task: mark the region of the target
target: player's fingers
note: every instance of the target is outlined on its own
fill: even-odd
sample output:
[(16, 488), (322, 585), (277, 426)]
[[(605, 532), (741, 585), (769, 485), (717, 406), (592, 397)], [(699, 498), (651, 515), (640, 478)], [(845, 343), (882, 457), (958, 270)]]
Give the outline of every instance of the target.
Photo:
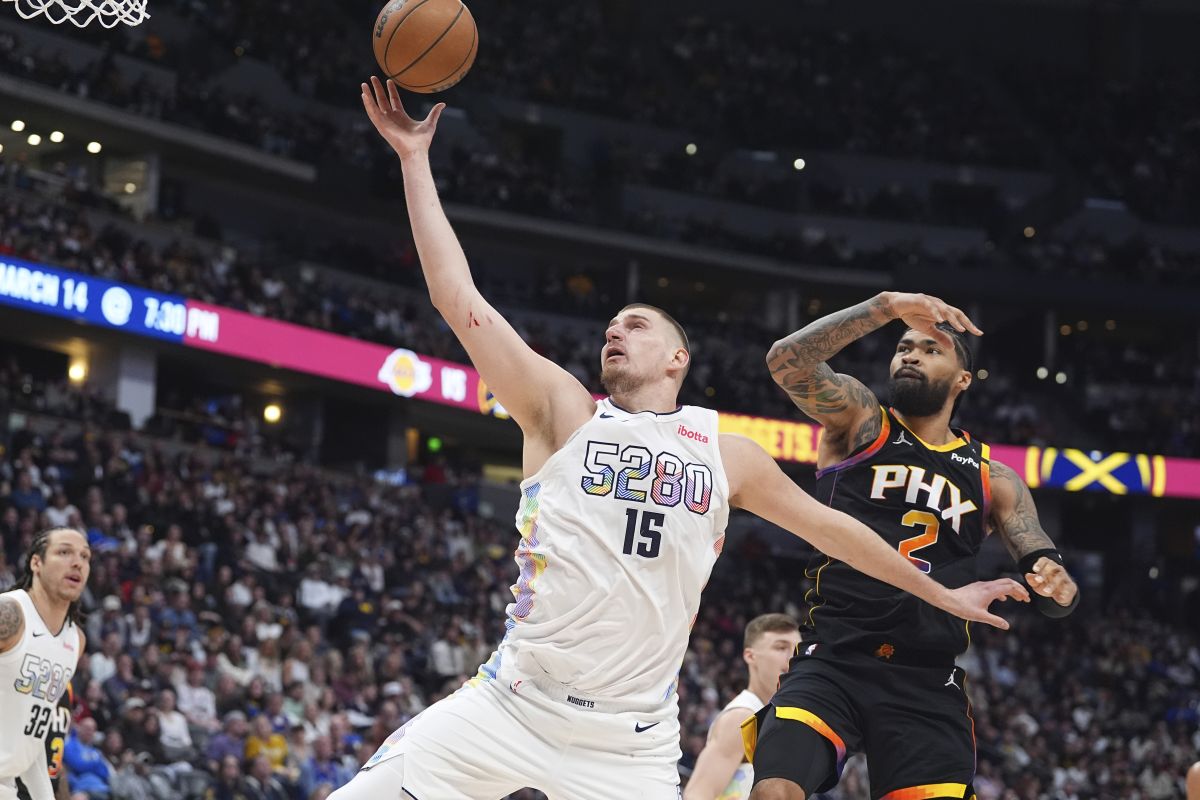
[(1050, 582), (1043, 576), (1032, 573), (1027, 573), (1025, 577), (1031, 588), (1038, 594), (1045, 597), (1051, 597), (1054, 591)]
[(1023, 602), (1027, 602), (1031, 599), (1029, 593), (1025, 586), (1014, 580), (1006, 578), (1001, 579), (1006, 596)]
[(442, 113), (446, 107), (446, 103), (438, 102), (431, 110), (423, 123), (435, 128), (439, 120)]
[(954, 341), (949, 334), (937, 326), (937, 322), (943, 321), (934, 317), (935, 322), (931, 322), (925, 332), (938, 342), (941, 346), (949, 351), (954, 349)]
[(388, 79), (387, 84), (387, 89), (390, 106), (392, 110), (397, 111), (404, 112), (403, 104), (399, 95), (397, 86), (392, 79)]
[(950, 308), (962, 324), (965, 329), (977, 336), (983, 335), (983, 331), (977, 327), (965, 312), (955, 307)]
[(976, 621), (988, 624), (1001, 630), (1009, 630), (1011, 625), (1003, 618), (985, 611), (977, 617)]
[(386, 92), (377, 76), (372, 75), (370, 81), (372, 90), (373, 98), (380, 112), (386, 112), (389, 106), (385, 99)]
[(1025, 602), (1029, 600), (1029, 594), (1025, 587), (1018, 582), (1011, 579), (1003, 578), (989, 582), (986, 586), (993, 600), (1004, 600), (1010, 598)]
[(953, 306), (947, 306), (949, 319), (960, 332), (969, 332), (975, 335), (981, 335), (982, 331), (978, 328), (962, 310)]
[(365, 110), (369, 118), (378, 130), (380, 123), (379, 109), (373, 97), (369, 91), (368, 86), (365, 82), (362, 86), (362, 99)]
[(1056, 599), (1065, 594), (1068, 595), (1072, 592), (1073, 586), (1073, 582), (1064, 575), (1048, 582), (1052, 594)]
[(965, 332), (966, 328), (961, 321), (962, 314), (959, 310), (937, 299), (936, 304), (942, 316), (942, 320), (959, 332)]

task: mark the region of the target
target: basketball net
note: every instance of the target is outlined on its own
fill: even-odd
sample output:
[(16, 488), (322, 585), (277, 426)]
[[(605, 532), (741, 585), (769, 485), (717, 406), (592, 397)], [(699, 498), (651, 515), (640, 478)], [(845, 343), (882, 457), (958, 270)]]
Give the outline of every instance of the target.
[(146, 10), (147, 0), (0, 0), (5, 3), (12, 2), (21, 18), (30, 19), (42, 15), (55, 24), (62, 24), (68, 21), (81, 29), (96, 20), (105, 28), (112, 28), (119, 24), (137, 26), (150, 16)]

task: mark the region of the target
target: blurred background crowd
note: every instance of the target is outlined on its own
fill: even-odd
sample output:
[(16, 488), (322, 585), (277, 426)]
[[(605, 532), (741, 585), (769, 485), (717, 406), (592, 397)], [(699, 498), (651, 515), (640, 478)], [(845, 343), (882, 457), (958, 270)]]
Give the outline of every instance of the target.
[[(884, 2), (751, 4), (737, 13), (712, 2), (472, 3), (484, 43), (471, 75), (450, 93), (433, 154), (439, 187), (482, 289), (533, 346), (599, 393), (598, 353), (610, 314), (634, 298), (664, 306), (687, 326), (694, 360), (682, 401), (764, 418), (799, 419), (762, 364), (770, 343), (818, 317), (889, 288), (932, 292), (966, 309), (987, 333), (976, 344), (976, 376), (957, 423), (992, 443), (1200, 459), (1200, 120), (1195, 116), (1200, 13), (1170, 0), (1038, 4), (1026, 18), (997, 0), (900, 16)], [(515, 438), (501, 423), (441, 415), (389, 396), (395, 405), (272, 369), (157, 355), (153, 409), (143, 420), (98, 380), (70, 378), (67, 365), (86, 329), (32, 325), (6, 308), (0, 323), (0, 591), (14, 584), (31, 534), (49, 524), (85, 529), (96, 555), (85, 605), (90, 648), (75, 679), (68, 771), (78, 796), (106, 800), (321, 798), (347, 781), (387, 734), (471, 676), (500, 637), (512, 580)], [(357, 85), (374, 69), (367, 38), (378, 0), (152, 0), (151, 19), (138, 29), (69, 31), (0, 15), (0, 254), (457, 362), (467, 358), (427, 300), (403, 209), (398, 164), (362, 118)], [(1062, 623), (1015, 611), (1011, 633), (977, 632), (965, 657), (979, 743), (979, 800), (1181, 797), (1183, 772), (1200, 750), (1200, 513), (1194, 500), (1037, 491), (1046, 526), (1078, 566), (1087, 604)], [(685, 781), (714, 715), (742, 687), (741, 634), (747, 620), (766, 611), (803, 615), (805, 550), (776, 530), (737, 517), (694, 629), (680, 684)], [(834, 363), (885, 396), (891, 337), (883, 332), (847, 349)], [(852, 759), (832, 800), (867, 798), (865, 763)], [(983, 570), (998, 575), (1012, 564), (992, 545)], [(283, 421), (263, 419), (266, 401), (284, 404)], [(424, 114), (430, 98), (408, 96), (410, 111)], [(402, 464), (382, 442), (404, 439)], [(808, 487), (811, 467), (787, 466)]]

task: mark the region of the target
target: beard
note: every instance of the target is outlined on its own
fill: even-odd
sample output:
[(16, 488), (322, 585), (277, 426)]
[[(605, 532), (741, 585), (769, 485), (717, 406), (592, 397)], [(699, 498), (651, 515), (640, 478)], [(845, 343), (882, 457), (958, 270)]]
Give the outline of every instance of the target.
[(897, 378), (893, 376), (889, 382), (889, 392), (892, 407), (908, 417), (929, 417), (938, 414), (945, 406), (950, 395), (951, 383), (950, 378), (940, 382), (931, 382), (926, 378), (919, 380), (911, 378)]
[(639, 388), (644, 381), (630, 369), (628, 363), (614, 365), (603, 365), (600, 380), (605, 390), (610, 396), (614, 396), (627, 394)]

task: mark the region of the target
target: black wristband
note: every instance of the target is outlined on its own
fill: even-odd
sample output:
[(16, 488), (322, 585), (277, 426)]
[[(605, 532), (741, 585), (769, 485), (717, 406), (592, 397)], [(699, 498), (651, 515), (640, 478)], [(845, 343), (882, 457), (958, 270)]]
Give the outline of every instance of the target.
[(1031, 573), (1035, 564), (1043, 557), (1049, 558), (1060, 565), (1065, 565), (1064, 559), (1057, 549), (1050, 548), (1034, 551), (1024, 556), (1019, 560), (1018, 565), (1020, 571), (1023, 575)]
[[(1060, 604), (1052, 598), (1031, 592), (1031, 600), (1040, 613), (1050, 618), (1063, 618), (1072, 613), (1078, 605), (1080, 594), (1077, 589), (1075, 596), (1067, 607)], [(1041, 558), (1045, 557), (1065, 567), (1065, 562), (1060, 552), (1055, 549), (1047, 548), (1030, 553), (1021, 558), (1018, 565), (1022, 576), (1033, 572), (1033, 567)]]
[(1046, 597), (1035, 593), (1031, 593), (1033, 603), (1039, 612), (1045, 616), (1056, 619), (1065, 617), (1069, 615), (1075, 610), (1078, 605), (1081, 593), (1077, 590), (1075, 595), (1070, 604), (1066, 606), (1061, 605), (1051, 597)]

